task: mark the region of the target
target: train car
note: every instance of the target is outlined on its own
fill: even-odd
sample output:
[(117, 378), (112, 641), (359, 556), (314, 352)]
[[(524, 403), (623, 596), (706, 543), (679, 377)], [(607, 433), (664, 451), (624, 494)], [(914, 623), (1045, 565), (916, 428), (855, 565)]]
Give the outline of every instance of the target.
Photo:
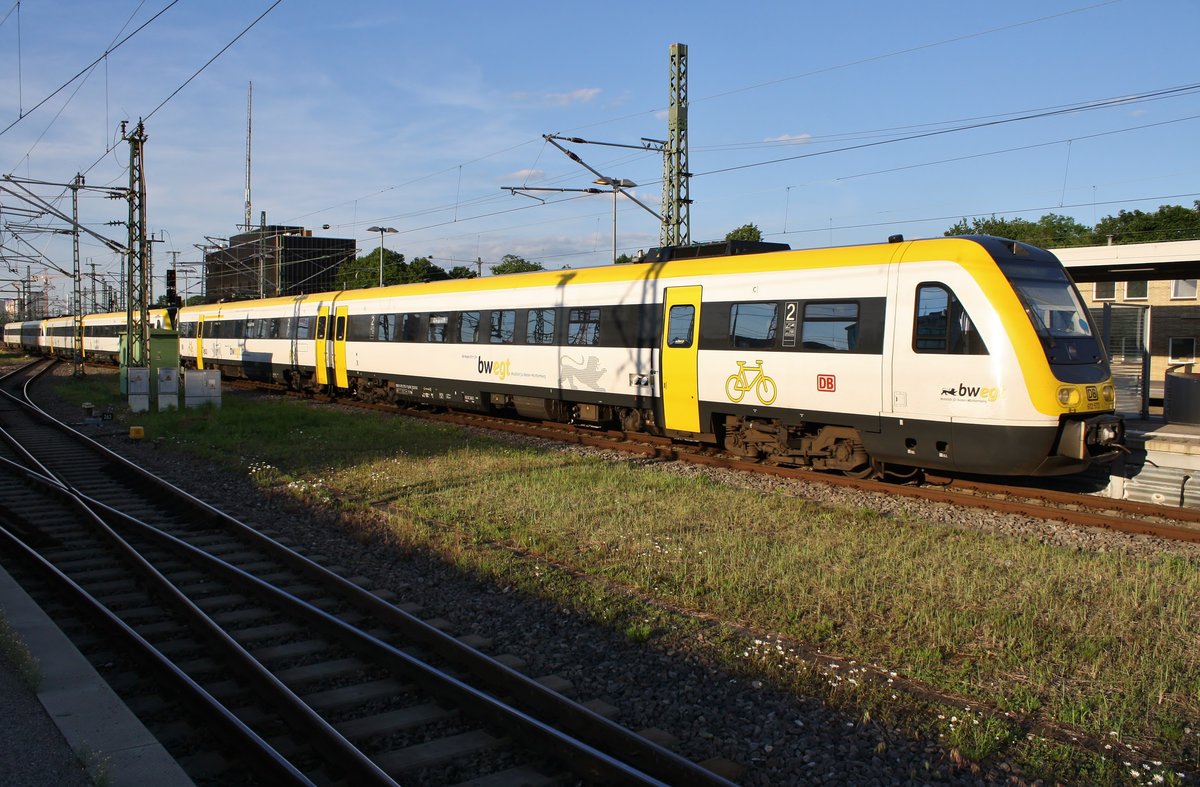
[[(83, 351), (85, 360), (90, 363), (118, 363), (120, 352), (120, 335), (127, 330), (127, 313), (123, 311), (86, 315), (83, 320)], [(168, 329), (172, 327), (171, 313), (166, 309), (152, 309), (147, 313), (151, 329)]]
[[(47, 319), (8, 323), (3, 326), (4, 344), (10, 349), (20, 349), (33, 354), (54, 355), (60, 357), (72, 357), (75, 349), (75, 316), (61, 316)], [(116, 363), (119, 358), (120, 334), (126, 330), (126, 311), (102, 314), (89, 314), (82, 317), (83, 347), (84, 359), (89, 362)], [(149, 311), (150, 326), (155, 329), (170, 328), (173, 323), (168, 309), (154, 309)]]
[(4, 324), (3, 331), (5, 347), (12, 350), (22, 350), (28, 353), (36, 354), (40, 352), (41, 339), (43, 330), (42, 321), (31, 320), (8, 323)]
[(184, 364), (304, 388), (344, 391), (367, 400), (411, 402), (643, 430), (687, 440), (718, 444), (740, 455), (772, 462), (867, 475), (908, 468), (1014, 475), (1049, 475), (1076, 471), (1123, 451), (1124, 424), (1115, 413), (1115, 391), (1105, 350), (1074, 286), (1053, 254), (1024, 244), (981, 236), (681, 260), (501, 276), (184, 308), (179, 311), (180, 351)]

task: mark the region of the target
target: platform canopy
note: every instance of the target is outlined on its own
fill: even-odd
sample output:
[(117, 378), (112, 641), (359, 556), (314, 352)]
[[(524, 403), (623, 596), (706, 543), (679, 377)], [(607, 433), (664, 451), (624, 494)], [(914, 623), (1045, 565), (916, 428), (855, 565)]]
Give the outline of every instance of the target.
[(1063, 264), (1076, 282), (1104, 282), (1183, 279), (1200, 279), (1200, 240), (1049, 249)]

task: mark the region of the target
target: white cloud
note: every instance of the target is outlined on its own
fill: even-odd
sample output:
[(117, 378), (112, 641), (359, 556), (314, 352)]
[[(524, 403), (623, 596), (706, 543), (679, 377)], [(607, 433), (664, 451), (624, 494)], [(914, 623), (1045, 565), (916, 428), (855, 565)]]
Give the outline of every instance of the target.
[(579, 104), (589, 103), (603, 91), (599, 88), (581, 88), (566, 92), (555, 92), (533, 93), (525, 91), (511, 93), (513, 100), (520, 102), (534, 102), (552, 106), (563, 107)]
[(530, 180), (536, 180), (544, 177), (546, 173), (544, 170), (533, 168), (525, 168), (501, 176), (497, 179), (505, 181), (517, 181), (526, 182)]
[(806, 144), (811, 141), (811, 134), (805, 133), (796, 135), (788, 134), (773, 137), (769, 137), (764, 140), (766, 142), (778, 142), (798, 144)]

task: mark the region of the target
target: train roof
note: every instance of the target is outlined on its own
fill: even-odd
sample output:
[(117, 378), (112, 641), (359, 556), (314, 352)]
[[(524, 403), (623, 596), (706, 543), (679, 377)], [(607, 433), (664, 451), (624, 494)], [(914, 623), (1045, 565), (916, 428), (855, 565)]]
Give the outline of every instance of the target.
[(1022, 259), (1058, 263), (1053, 254), (1042, 249), (1002, 238), (979, 235), (905, 241), (897, 237), (885, 243), (797, 250), (792, 250), (784, 244), (767, 244), (782, 247), (715, 256), (703, 256), (583, 268), (539, 271), (466, 279), (454, 279), (351, 290), (182, 307), (179, 315), (235, 312), (242, 308), (256, 308), (336, 299), (343, 302), (393, 296), (554, 287), (570, 285), (671, 279), (675, 278), (755, 272), (771, 272), (789, 269), (843, 268), (899, 262), (903, 264), (938, 260), (969, 261), (986, 264), (988, 260)]

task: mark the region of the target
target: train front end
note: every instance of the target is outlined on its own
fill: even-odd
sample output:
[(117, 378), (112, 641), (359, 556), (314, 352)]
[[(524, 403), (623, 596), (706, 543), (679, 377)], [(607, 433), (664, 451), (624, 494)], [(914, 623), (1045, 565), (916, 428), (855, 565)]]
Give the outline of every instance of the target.
[(1002, 248), (992, 250), (993, 258), (1018, 299), (1033, 332), (1016, 332), (1013, 338), (1032, 401), (1039, 412), (1059, 418), (1058, 436), (1036, 476), (1075, 472), (1083, 465), (1110, 462), (1125, 451), (1125, 423), (1116, 411), (1116, 392), (1109, 360), (1099, 333), (1078, 291), (1057, 258), (1047, 251), (1010, 241), (992, 241)]

